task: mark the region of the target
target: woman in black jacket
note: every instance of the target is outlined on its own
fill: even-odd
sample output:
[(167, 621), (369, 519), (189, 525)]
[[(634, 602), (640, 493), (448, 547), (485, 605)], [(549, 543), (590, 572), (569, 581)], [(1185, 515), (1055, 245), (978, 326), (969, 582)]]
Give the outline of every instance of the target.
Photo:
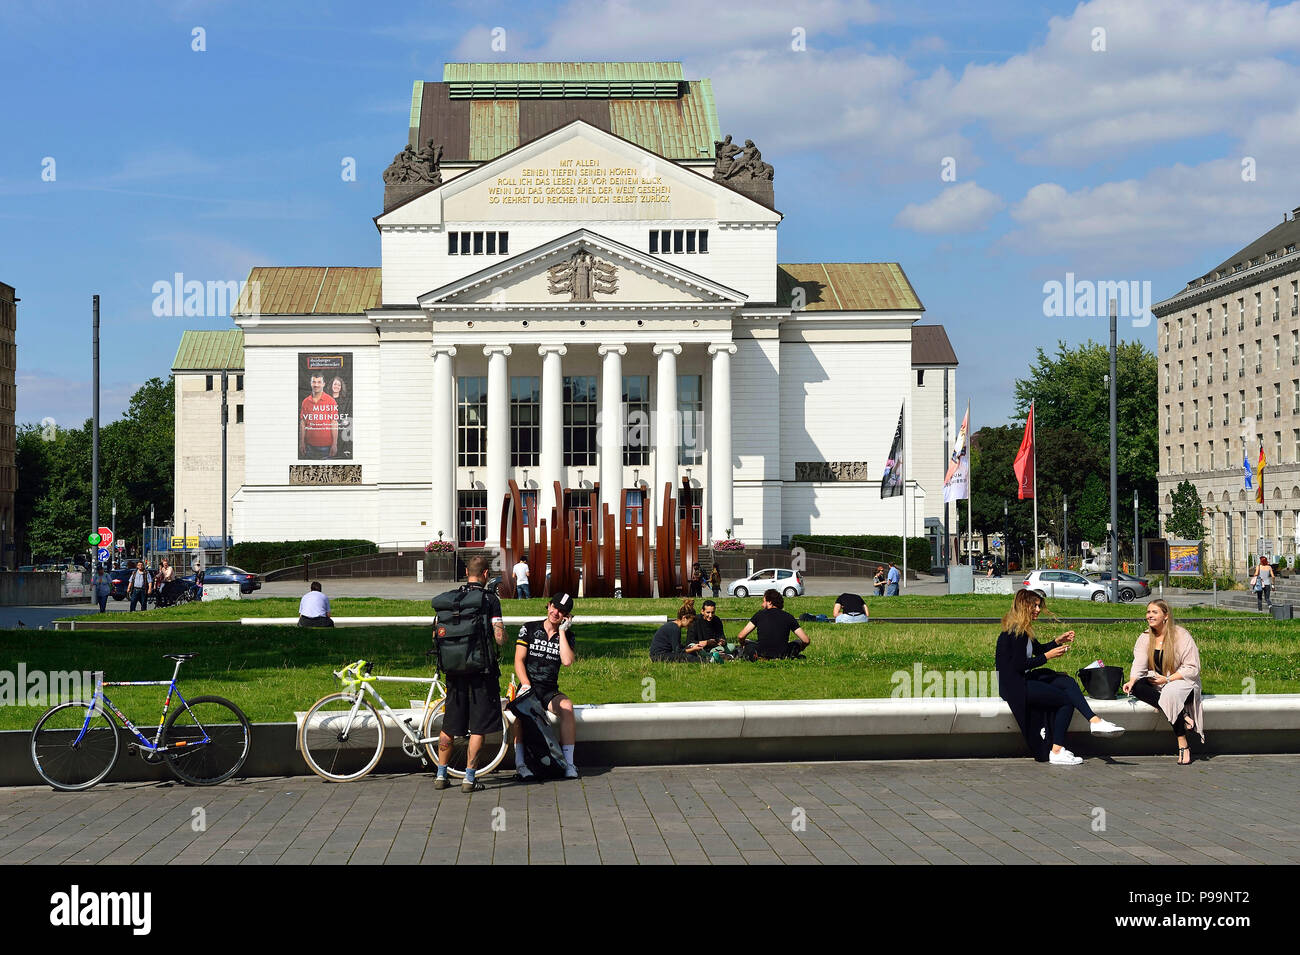
[(1074, 631), (1068, 631), (1051, 643), (1040, 643), (1034, 638), (1033, 625), (1043, 607), (1043, 598), (1034, 590), (1022, 590), (1016, 593), (1012, 609), (1004, 617), (995, 652), (1000, 695), (1008, 704), (1035, 759), (1057, 765), (1077, 765), (1083, 760), (1063, 747), (1074, 709), (1090, 720), (1092, 734), (1104, 737), (1120, 736), (1125, 729), (1097, 716), (1084, 699), (1076, 681), (1071, 676), (1041, 667), (1044, 662), (1067, 654), (1074, 639)]

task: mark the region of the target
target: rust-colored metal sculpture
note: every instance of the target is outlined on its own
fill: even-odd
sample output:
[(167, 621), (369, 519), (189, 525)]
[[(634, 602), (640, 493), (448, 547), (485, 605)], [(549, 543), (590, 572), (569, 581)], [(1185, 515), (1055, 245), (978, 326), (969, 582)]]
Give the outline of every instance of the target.
[(653, 580), (650, 561), (650, 532), (642, 525), (629, 518), (628, 491), (623, 489), (620, 498), (620, 507), (622, 530), (619, 557), (621, 588), (624, 597), (653, 597)]
[(559, 481), (554, 481), (553, 486), (557, 507), (552, 507), (551, 540), (552, 563), (546, 596), (563, 593), (576, 595), (578, 591), (578, 574), (575, 566), (576, 514), (566, 508), (564, 492)]
[(531, 588), (537, 596), (546, 596), (545, 570), (547, 563), (547, 542), (545, 521), (538, 529), (536, 508), (526, 516), (519, 487), (512, 478), (509, 482), (509, 493), (503, 497), (500, 526), (500, 536), (503, 558), (503, 572), (498, 592), (501, 597), (511, 599), (517, 595), (512, 569), (520, 556), (527, 556), (530, 568), (530, 580), (537, 583)]
[[(665, 482), (663, 496), (663, 508), (660, 514), (661, 519), (656, 529), (657, 541), (656, 556), (659, 596), (687, 596), (690, 592), (690, 570), (698, 560), (699, 548), (698, 538), (690, 519), (689, 508), (685, 509), (684, 516), (674, 522), (677, 517), (677, 501), (673, 498), (671, 484)], [(690, 487), (688, 479), (683, 479), (682, 491), (685, 498), (689, 493)]]

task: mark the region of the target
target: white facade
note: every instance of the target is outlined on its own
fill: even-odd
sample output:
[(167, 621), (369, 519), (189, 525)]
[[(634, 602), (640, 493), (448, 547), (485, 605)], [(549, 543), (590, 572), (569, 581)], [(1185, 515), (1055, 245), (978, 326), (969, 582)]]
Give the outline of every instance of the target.
[[(464, 173), (378, 217), (382, 258), (382, 297), (362, 314), (240, 313), (234, 317), (245, 333), (246, 473), (234, 501), (237, 540), (369, 538), (383, 545), (414, 546), (439, 538), (457, 540), (470, 491), (482, 491), (487, 502), (486, 544), (497, 542), (501, 497), (510, 478), (538, 493), (541, 517), (549, 517), (552, 481), (577, 490), (598, 483), (648, 492), (647, 519), (657, 515), (664, 482), (687, 478), (699, 492), (704, 539), (733, 535), (749, 544), (776, 543), (794, 533), (901, 533), (902, 501), (879, 496), (879, 483), (902, 403), (907, 400), (911, 535), (925, 534), (925, 517), (942, 516), (942, 376), (950, 375), (950, 408), (956, 408), (955, 372), (926, 371), (925, 387), (917, 388), (910, 332), (920, 310), (802, 311), (777, 304), (779, 214), (685, 166), (578, 121)], [(327, 351), (351, 355), (353, 444), (345, 464), (360, 469), (358, 484), (291, 485), (290, 470), (314, 463), (300, 457), (295, 410), (303, 399), (299, 355)], [(599, 446), (591, 457), (565, 463), (566, 416), (580, 413), (561, 402), (566, 379), (592, 380)], [(635, 193), (587, 192), (585, 201), (532, 201), (527, 170), (592, 169), (586, 182), (625, 180)], [(511, 460), (511, 395), (517, 378), (536, 379), (540, 400), (539, 454), (526, 466)], [(486, 451), (459, 461), (457, 381), (480, 378), (486, 389)], [(569, 265), (580, 254), (612, 268), (618, 289), (580, 302), (554, 290), (548, 270)], [(646, 378), (652, 443), (644, 463), (624, 460), (624, 380)], [(707, 254), (650, 252), (650, 232), (661, 230), (707, 230)], [(507, 255), (449, 254), (450, 237), (464, 232), (508, 234)], [(701, 420), (696, 434), (681, 434), (677, 390), (698, 380)], [(807, 464), (867, 462), (854, 480), (807, 480)]]
[[(215, 373), (176, 372), (173, 376), (175, 399), (175, 429), (176, 439), (174, 460), (175, 515), (155, 515), (162, 522), (173, 519), (177, 536), (184, 530), (189, 536), (219, 538), (221, 533), (221, 387), (219, 371)], [(244, 412), (246, 393), (236, 387), (245, 376), (233, 373), (228, 376), (227, 491), (231, 497), (244, 482), (245, 472)], [(234, 537), (236, 531), (231, 527), (228, 532)]]

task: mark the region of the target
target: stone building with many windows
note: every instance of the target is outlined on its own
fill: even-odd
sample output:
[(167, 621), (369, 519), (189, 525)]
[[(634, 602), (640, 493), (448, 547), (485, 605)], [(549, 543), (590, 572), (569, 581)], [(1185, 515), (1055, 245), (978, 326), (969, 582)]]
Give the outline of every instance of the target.
[[(1294, 557), (1300, 550), (1300, 208), (1296, 208), (1282, 222), (1152, 309), (1158, 324), (1159, 396), (1159, 489), (1161, 525), (1169, 516), (1172, 492), (1185, 479), (1196, 485), (1205, 513), (1207, 560), (1217, 567), (1244, 572), (1248, 555), (1260, 553), (1261, 539), (1268, 554)], [(1263, 448), (1265, 459), (1263, 504), (1255, 502), (1256, 490), (1244, 488), (1246, 463), (1253, 473)]]
[(564, 64), (447, 64), (442, 83), (415, 83), (408, 143), (386, 172), (384, 211), (376, 217), (381, 266), (254, 268), (232, 317), (243, 333), (246, 406), (243, 482), (233, 496), (234, 535), (244, 540), (363, 538), (401, 547), (443, 538), (467, 547), (497, 542), (500, 504), (511, 478), (524, 490), (524, 504), (548, 518), (557, 481), (585, 533), (604, 498), (616, 508), (625, 489), (630, 519), (654, 521), (664, 486), (689, 481), (690, 495), (678, 503), (706, 540), (733, 536), (749, 543), (779, 543), (792, 534), (901, 533), (902, 500), (880, 498), (880, 483), (901, 408), (905, 404), (909, 460), (925, 462), (908, 473), (909, 533), (920, 537), (942, 516), (943, 400), (955, 404), (956, 357), (941, 327), (914, 337), (923, 304), (898, 263), (780, 263), (772, 168), (753, 144), (722, 136), (708, 80), (688, 80), (675, 62)]

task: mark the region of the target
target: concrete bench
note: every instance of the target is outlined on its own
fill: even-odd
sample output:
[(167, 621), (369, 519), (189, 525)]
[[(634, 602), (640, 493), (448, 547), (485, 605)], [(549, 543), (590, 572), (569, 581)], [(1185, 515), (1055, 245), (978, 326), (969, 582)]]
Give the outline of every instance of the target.
[[(332, 617), (336, 627), (365, 626), (432, 626), (435, 616), (375, 616), (357, 617)], [(581, 615), (575, 618), (575, 625), (592, 624), (660, 625), (670, 618), (663, 615), (611, 615), (595, 616)], [(248, 617), (237, 620), (242, 626), (280, 626), (297, 625), (299, 617)], [(517, 626), (540, 619), (539, 615), (521, 616), (509, 615), (502, 618), (504, 626)]]

